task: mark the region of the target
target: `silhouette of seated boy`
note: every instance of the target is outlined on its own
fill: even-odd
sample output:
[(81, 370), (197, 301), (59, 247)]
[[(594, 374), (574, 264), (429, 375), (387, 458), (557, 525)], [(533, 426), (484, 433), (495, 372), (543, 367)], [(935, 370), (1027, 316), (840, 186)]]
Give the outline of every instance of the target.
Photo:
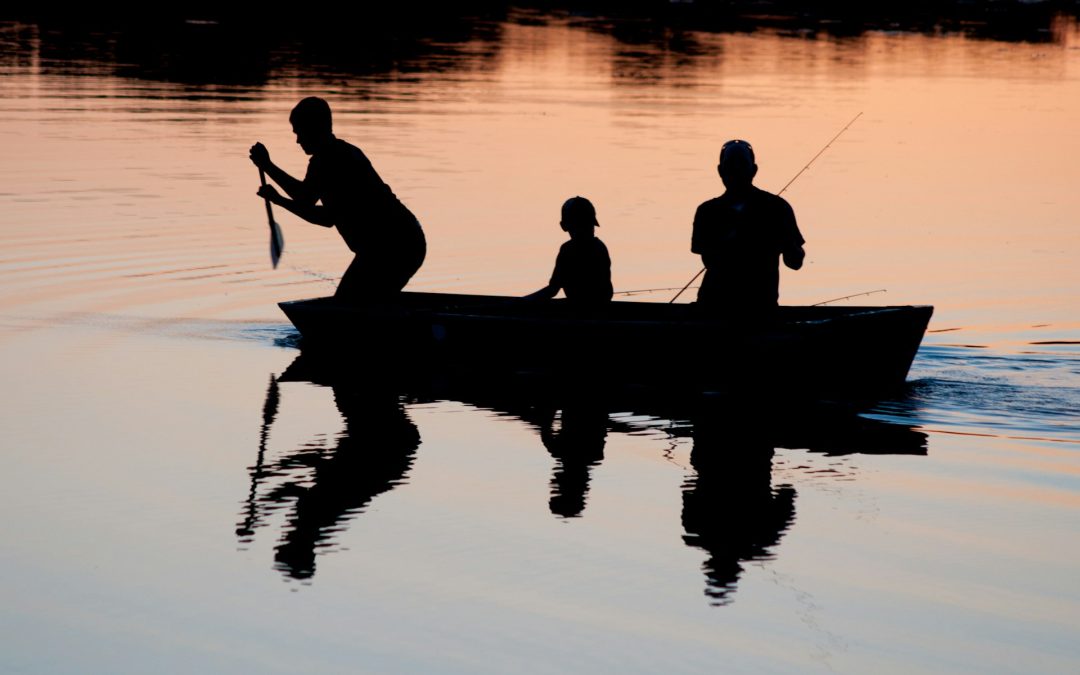
[(594, 229), (599, 226), (593, 204), (584, 197), (577, 196), (569, 199), (562, 206), (560, 227), (570, 235), (570, 240), (561, 245), (550, 281), (545, 287), (525, 297), (531, 299), (551, 299), (562, 289), (568, 300), (576, 304), (602, 304), (611, 300), (613, 293), (611, 278), (611, 263), (607, 248), (601, 240), (594, 235)]

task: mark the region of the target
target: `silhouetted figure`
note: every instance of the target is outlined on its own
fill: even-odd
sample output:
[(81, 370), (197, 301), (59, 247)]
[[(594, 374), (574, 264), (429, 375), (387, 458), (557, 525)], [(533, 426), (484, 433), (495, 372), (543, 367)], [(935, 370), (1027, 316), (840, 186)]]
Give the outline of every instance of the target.
[(790, 206), (783, 198), (759, 189), (751, 184), (758, 170), (752, 148), (745, 140), (731, 140), (722, 146), (718, 171), (726, 189), (725, 194), (699, 205), (694, 219), (691, 251), (702, 256), (706, 272), (698, 293), (698, 303), (707, 306), (719, 306), (749, 313), (767, 313), (778, 305), (779, 268), (778, 259), (781, 255), (787, 267), (800, 270), (804, 259), (803, 239)]
[(608, 422), (607, 412), (602, 404), (579, 401), (563, 408), (559, 428), (555, 429), (553, 414), (541, 426), (541, 439), (545, 447), (557, 462), (551, 482), (551, 494), (549, 505), (552, 514), (566, 518), (579, 517), (584, 510), (589, 486), (591, 468), (603, 461)]
[[(419, 433), (393, 390), (387, 387), (372, 387), (363, 383), (350, 386), (333, 384), (334, 399), (346, 426), (333, 449), (316, 446), (302, 447), (270, 463), (264, 461), (266, 424), (262, 435), (257, 465), (251, 469), (252, 486), (243, 520), (236, 529), (241, 541), (250, 541), (254, 530), (261, 525), (268, 514), (294, 504), (275, 554), (276, 567), (294, 579), (306, 579), (314, 576), (316, 549), (329, 545), (346, 520), (365, 509), (374, 498), (404, 482), (420, 443)], [(276, 410), (278, 397), (276, 382), (268, 394), (266, 407)], [(280, 481), (260, 495), (260, 481), (276, 478)]]
[(334, 386), (334, 400), (347, 425), (335, 449), (326, 457), (314, 463), (314, 476), (309, 486), (298, 491), (294, 512), (275, 554), (278, 567), (290, 576), (301, 579), (314, 576), (316, 549), (337, 532), (342, 521), (365, 508), (374, 497), (402, 483), (413, 462), (420, 440), (419, 432), (408, 416), (396, 395), (391, 392), (371, 391)]
[(562, 245), (558, 254), (554, 270), (547, 286), (525, 297), (540, 299), (551, 299), (562, 289), (568, 300), (577, 304), (601, 304), (610, 301), (613, 295), (611, 279), (611, 263), (607, 248), (594, 234), (595, 228), (599, 226), (594, 207), (588, 199), (579, 196), (568, 199), (562, 206), (560, 227), (570, 235), (570, 240)]
[(771, 558), (771, 551), (794, 519), (795, 489), (786, 485), (773, 489), (771, 472), (774, 450), (765, 436), (757, 436), (749, 421), (752, 417), (726, 411), (722, 414), (698, 415), (694, 422), (691, 463), (697, 474), (684, 485), (682, 520), (687, 545), (705, 550), (709, 556), (703, 565), (707, 581), (706, 593), (716, 605), (727, 604), (746, 562)]
[(335, 296), (356, 300), (384, 301), (393, 299), (420, 267), (426, 254), (426, 241), (419, 222), (382, 180), (362, 150), (333, 135), (331, 110), (326, 101), (315, 96), (300, 101), (291, 112), (290, 120), (299, 145), (311, 157), (304, 180), (298, 180), (273, 163), (266, 148), (258, 142), (250, 150), (250, 159), (288, 194), (286, 198), (270, 185), (260, 187), (258, 195), (312, 223), (327, 227), (336, 227), (355, 257), (339, 283)]

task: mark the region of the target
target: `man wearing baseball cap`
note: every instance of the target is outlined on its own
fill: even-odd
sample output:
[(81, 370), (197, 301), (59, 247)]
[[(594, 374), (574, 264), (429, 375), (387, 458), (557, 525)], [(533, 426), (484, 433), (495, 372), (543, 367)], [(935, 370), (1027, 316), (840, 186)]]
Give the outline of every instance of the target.
[(783, 198), (755, 187), (752, 183), (758, 169), (752, 147), (745, 140), (733, 140), (723, 144), (717, 169), (726, 189), (724, 194), (699, 205), (694, 219), (691, 252), (701, 255), (706, 271), (697, 298), (699, 304), (708, 307), (723, 307), (750, 314), (768, 313), (778, 305), (779, 258), (792, 270), (801, 269), (805, 255), (804, 239), (797, 225), (792, 208)]

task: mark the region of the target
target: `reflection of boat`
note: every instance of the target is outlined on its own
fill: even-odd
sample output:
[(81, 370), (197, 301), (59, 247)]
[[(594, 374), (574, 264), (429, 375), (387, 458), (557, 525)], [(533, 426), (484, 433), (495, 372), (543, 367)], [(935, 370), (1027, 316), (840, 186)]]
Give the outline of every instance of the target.
[(733, 396), (674, 391), (661, 387), (629, 386), (619, 382), (596, 380), (592, 371), (556, 374), (544, 373), (410, 368), (395, 371), (392, 365), (380, 369), (354, 361), (342, 362), (327, 354), (314, 350), (301, 352), (276, 380), (283, 382), (308, 382), (322, 386), (380, 387), (412, 402), (455, 401), (524, 421), (543, 434), (556, 410), (590, 411), (574, 417), (592, 419), (600, 410), (609, 432), (638, 433), (662, 427), (672, 437), (691, 437), (697, 419), (726, 419), (732, 427), (748, 427), (757, 441), (775, 448), (800, 449), (833, 456), (856, 454), (927, 454), (927, 436), (914, 425), (866, 417), (863, 405), (843, 402), (788, 401), (772, 396)]
[(281, 308), (302, 334), (305, 348), (367, 358), (390, 347), (414, 360), (436, 359), (486, 367), (549, 367), (609, 364), (603, 375), (670, 381), (688, 381), (716, 388), (741, 387), (781, 377), (786, 390), (855, 397), (880, 393), (903, 384), (933, 311), (930, 306), (854, 307), (780, 307), (773, 317), (758, 320), (732, 314), (716, 316), (693, 305), (628, 302), (614, 302), (600, 308), (583, 309), (561, 300), (531, 301), (511, 297), (402, 292), (400, 304), (376, 306), (348, 304), (331, 297), (279, 303)]
[[(909, 426), (863, 417), (850, 405), (819, 402), (792, 406), (776, 403), (772, 397), (705, 395), (673, 396), (667, 388), (628, 387), (592, 379), (591, 372), (559, 375), (481, 371), (463, 374), (442, 370), (376, 368), (354, 361), (343, 363), (316, 349), (302, 352), (272, 384), (264, 411), (264, 429), (246, 513), (259, 514), (301, 494), (277, 552), (278, 566), (295, 578), (306, 578), (314, 573), (314, 553), (327, 545), (349, 516), (364, 509), (374, 496), (404, 482), (418, 450), (419, 437), (402, 402), (456, 401), (518, 420), (532, 428), (555, 462), (549, 482), (551, 514), (560, 519), (588, 517), (587, 502), (593, 489), (591, 476), (604, 463), (608, 444), (620, 435), (659, 431), (661, 435), (693, 438), (688, 473), (682, 487), (681, 527), (683, 543), (704, 553), (705, 594), (714, 605), (729, 604), (748, 564), (775, 559), (785, 534), (796, 522), (796, 487), (776, 481), (773, 472), (775, 448), (797, 448), (830, 454), (926, 454), (926, 435)], [(346, 421), (346, 430), (331, 455), (304, 462), (298, 451), (267, 468), (263, 460), (268, 412), (277, 408), (276, 382), (306, 382), (334, 388), (335, 400)], [(279, 476), (292, 466), (316, 468), (309, 490), (269, 491), (255, 483), (260, 476)], [(260, 522), (247, 514), (237, 534), (249, 535)], [(670, 443), (660, 439), (656, 452), (670, 451)], [(364, 418), (374, 426), (349, 423)]]

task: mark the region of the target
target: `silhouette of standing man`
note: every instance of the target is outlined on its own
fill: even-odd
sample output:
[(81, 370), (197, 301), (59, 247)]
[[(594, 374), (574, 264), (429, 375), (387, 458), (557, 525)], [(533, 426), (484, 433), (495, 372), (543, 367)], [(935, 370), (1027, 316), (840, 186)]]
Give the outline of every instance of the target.
[(757, 172), (753, 149), (745, 140), (733, 140), (723, 144), (718, 170), (726, 189), (724, 194), (700, 205), (694, 219), (691, 251), (702, 256), (706, 272), (698, 294), (698, 303), (711, 307), (722, 306), (749, 314), (764, 314), (775, 308), (778, 302), (779, 268), (778, 259), (781, 255), (786, 266), (794, 270), (800, 269), (804, 259), (803, 238), (796, 223), (792, 208), (783, 198), (759, 189), (751, 184)]
[(331, 111), (327, 101), (317, 97), (309, 97), (300, 101), (292, 110), (290, 119), (298, 144), (311, 157), (304, 180), (298, 180), (273, 163), (264, 144), (256, 143), (250, 149), (250, 159), (289, 195), (284, 197), (271, 185), (262, 186), (257, 194), (309, 222), (326, 227), (336, 227), (355, 257), (341, 279), (335, 295), (340, 298), (380, 301), (392, 300), (420, 267), (426, 254), (426, 241), (418, 220), (399, 200), (379, 176), (368, 159), (359, 148), (333, 135)]

